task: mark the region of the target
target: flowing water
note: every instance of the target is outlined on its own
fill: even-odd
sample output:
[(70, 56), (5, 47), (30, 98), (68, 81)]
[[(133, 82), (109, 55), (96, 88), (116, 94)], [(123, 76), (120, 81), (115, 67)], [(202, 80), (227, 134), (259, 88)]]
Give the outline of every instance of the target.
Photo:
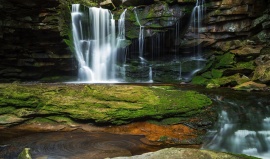
[(110, 11), (106, 9), (99, 8), (93, 7), (89, 8), (82, 6), (78, 4), (72, 4), (72, 25), (73, 39), (76, 56), (78, 63), (79, 71), (78, 75), (79, 81), (95, 82), (100, 82), (115, 81), (116, 69), (116, 40), (115, 21)]
[(265, 92), (260, 93), (252, 92), (237, 92), (225, 91), (212, 97), (214, 101), (219, 113), (218, 120), (212, 130), (209, 130), (205, 142), (202, 147), (204, 149), (209, 149), (219, 151), (230, 152), (250, 155), (266, 159), (270, 159), (270, 108), (269, 93)]
[[(198, 0), (191, 14), (190, 28), (195, 42), (193, 54), (188, 56), (197, 62), (196, 66), (192, 63), (192, 67), (186, 66), (180, 54), (181, 27), (180, 19), (174, 18), (170, 18), (165, 26), (171, 26), (172, 29), (160, 31), (156, 32), (147, 27), (143, 22), (144, 11), (143, 7), (133, 9), (133, 13), (139, 26), (138, 40), (131, 40), (133, 44), (127, 48), (128, 42), (125, 36), (125, 17), (127, 9), (124, 10), (118, 21), (118, 27), (116, 27), (116, 23), (111, 12), (109, 10), (95, 7), (88, 8), (78, 4), (72, 4), (72, 28), (74, 47), (78, 64), (78, 82), (103, 83), (132, 82), (148, 82), (146, 70), (151, 66), (156, 76), (150, 81), (159, 81), (168, 75), (174, 81), (181, 80), (186, 81), (190, 81), (194, 74), (198, 72), (205, 64), (201, 62), (202, 56), (202, 52), (199, 43), (201, 23), (204, 11), (204, 0)], [(174, 43), (172, 48), (168, 48), (167, 43)], [(174, 9), (181, 13), (181, 9), (175, 7)], [(135, 58), (134, 57), (136, 53), (140, 53)], [(170, 51), (175, 51), (172, 55)], [(186, 71), (184, 72), (177, 73), (180, 71)], [(144, 62), (148, 60), (148, 64)], [(181, 67), (184, 69), (177, 69)], [(179, 73), (181, 77), (178, 76)]]
[[(178, 71), (183, 71), (183, 69), (182, 69), (186, 64), (196, 61), (196, 65), (193, 65), (192, 70), (194, 70), (189, 72), (185, 74), (183, 74), (182, 72), (178, 73), (182, 76), (178, 77), (184, 81), (190, 81), (195, 74), (201, 70), (202, 70), (205, 65), (206, 61), (203, 57), (202, 55), (202, 51), (200, 43), (200, 32), (201, 34), (202, 21), (204, 16), (205, 8), (205, 0), (197, 0), (195, 5), (192, 11), (189, 29), (190, 32), (193, 37), (194, 41), (193, 51), (192, 56), (191, 56), (184, 58), (180, 58), (180, 67), (181, 69)], [(176, 33), (180, 32), (179, 31), (179, 24), (177, 24), (176, 27)]]
[[(213, 111), (218, 111), (218, 118), (212, 129), (208, 131), (206, 136), (203, 142), (202, 149), (207, 149), (211, 150), (228, 152), (251, 155), (266, 159), (269, 159), (270, 153), (270, 107), (269, 92), (247, 92), (233, 91), (229, 89), (220, 88), (218, 89), (202, 89), (197, 87), (193, 88), (186, 85), (181, 85), (178, 89), (185, 90), (195, 90), (209, 96), (213, 101)], [(27, 134), (20, 135), (21, 131), (12, 132), (13, 137), (15, 133), (17, 137), (11, 138), (3, 137), (3, 130), (0, 130), (0, 158), (9, 159), (16, 158), (23, 148), (27, 147), (31, 148), (31, 151), (34, 158), (40, 157), (57, 158), (88, 158), (97, 159), (106, 157), (125, 156), (136, 155), (147, 152), (154, 151), (163, 148), (151, 145), (147, 145), (141, 141), (144, 136), (132, 135), (120, 135), (101, 132), (86, 132), (77, 130), (69, 132), (54, 132)], [(149, 72), (151, 71), (149, 67)]]
[(135, 6), (134, 11), (134, 12), (136, 19), (136, 20), (140, 27), (139, 36), (138, 41), (139, 39), (139, 57), (143, 58), (144, 44), (144, 26), (142, 26), (139, 18), (137, 13), (137, 9)]
[[(205, 0), (197, 0), (195, 7), (193, 9), (191, 17), (191, 25), (193, 32), (194, 35), (193, 35), (195, 39), (201, 39), (200, 38), (200, 31), (202, 24), (202, 20), (204, 16), (205, 8)], [(196, 52), (196, 57), (199, 59), (203, 58), (202, 57), (201, 53), (202, 53), (201, 47), (199, 41), (199, 40), (196, 41), (194, 48), (194, 52)]]

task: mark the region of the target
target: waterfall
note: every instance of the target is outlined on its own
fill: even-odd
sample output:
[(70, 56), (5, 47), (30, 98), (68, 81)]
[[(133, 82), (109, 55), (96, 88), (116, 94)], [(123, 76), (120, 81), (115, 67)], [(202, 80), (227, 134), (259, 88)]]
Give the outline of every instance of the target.
[(126, 39), (125, 36), (125, 16), (127, 9), (125, 9), (122, 14), (121, 14), (119, 19), (118, 22), (118, 35), (117, 39), (120, 40), (125, 40)]
[(218, 117), (218, 121), (216, 124), (214, 129), (208, 132), (208, 137), (210, 140), (205, 142), (202, 148), (205, 149), (212, 149), (210, 150), (229, 152), (250, 155), (265, 159), (270, 159), (270, 118), (269, 101), (264, 101), (259, 97), (249, 99), (248, 96), (242, 95), (246, 97), (245, 101), (238, 99), (240, 101), (229, 101), (220, 97), (214, 99), (218, 104), (221, 109)]
[(109, 10), (100, 8), (93, 7), (89, 8), (85, 7), (82, 7), (78, 4), (72, 4), (72, 11), (71, 15), (72, 19), (72, 29), (74, 45), (77, 60), (79, 69), (78, 80), (84, 82), (100, 82), (111, 81), (115, 80), (116, 48), (115, 21), (112, 15)]
[[(193, 9), (191, 17), (191, 22), (193, 29), (194, 36), (196, 39), (200, 39), (200, 34), (202, 19), (204, 15), (205, 7), (204, 8), (205, 0), (197, 0), (195, 7)], [(201, 48), (199, 44), (199, 40), (197, 40), (196, 47), (195, 45), (194, 50), (197, 54), (197, 58), (201, 58)]]
[[(200, 36), (202, 23), (203, 15), (204, 17), (205, 8), (204, 3), (205, 5), (205, 0), (197, 0), (196, 4), (193, 9), (192, 11), (191, 18), (189, 26), (190, 33), (191, 31), (194, 39), (193, 54), (187, 58), (185, 59), (181, 59), (181, 62), (182, 68), (186, 68), (185, 64), (186, 65), (187, 65), (191, 62), (195, 62), (195, 65), (193, 65), (192, 69), (191, 73), (190, 71), (187, 75), (182, 74), (183, 72), (179, 73), (183, 75), (182, 77), (182, 81), (183, 79), (186, 81), (190, 81), (194, 75), (198, 72), (202, 70), (206, 62), (206, 60), (202, 58), (202, 50), (200, 44)], [(176, 27), (178, 27), (177, 24)], [(183, 69), (180, 70), (183, 71)]]
[(117, 50), (118, 60), (122, 65), (119, 66), (120, 73), (121, 79), (125, 81), (126, 73), (126, 68), (125, 70), (126, 64), (126, 58), (127, 50), (125, 46), (124, 48), (122, 44), (125, 43), (126, 39), (125, 34), (125, 16), (127, 9), (125, 9), (120, 16), (119, 20), (118, 21), (118, 27), (117, 44)]
[(152, 73), (153, 75), (152, 71), (152, 67), (150, 65), (149, 70), (149, 82), (152, 83), (153, 82)]
[(138, 41), (139, 39), (139, 57), (143, 57), (143, 53), (144, 43), (144, 26), (141, 25), (138, 15), (136, 10), (136, 6), (134, 9), (134, 13), (136, 18), (136, 20), (140, 27), (139, 37)]

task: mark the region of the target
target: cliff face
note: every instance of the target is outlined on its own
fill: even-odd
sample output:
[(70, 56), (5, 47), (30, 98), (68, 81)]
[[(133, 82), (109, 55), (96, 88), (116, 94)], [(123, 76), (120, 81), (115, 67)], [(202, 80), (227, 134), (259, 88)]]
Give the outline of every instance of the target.
[[(206, 0), (206, 10), (200, 30), (200, 37), (199, 42), (194, 40), (191, 30), (187, 25), (192, 9), (196, 2), (195, 0), (180, 0), (176, 1), (170, 0), (158, 1), (150, 1), (155, 5), (147, 4), (142, 4), (148, 6), (140, 9), (143, 16), (145, 16), (143, 20), (147, 27), (157, 31), (164, 30), (168, 31), (165, 47), (166, 52), (174, 52), (170, 50), (177, 48), (181, 54), (193, 47), (195, 43), (201, 44), (203, 51), (203, 55), (208, 61), (206, 66), (193, 81), (194, 83), (214, 86), (239, 84), (251, 80), (269, 84), (270, 79), (269, 74), (270, 66), (269, 61), (270, 57), (269, 52), (270, 20), (269, 0)], [(47, 0), (46, 2), (39, 0), (29, 0), (25, 1), (13, 0), (0, 0), (0, 9), (1, 13), (0, 20), (0, 81), (4, 82), (15, 81), (25, 81), (40, 80), (46, 78), (54, 78), (56, 81), (65, 76), (76, 77), (76, 61), (68, 47), (63, 41), (63, 39), (68, 39), (70, 20), (69, 9), (71, 3), (81, 3), (90, 6), (97, 5), (95, 1), (75, 0), (71, 1), (55, 0)], [(122, 5), (131, 9), (127, 13), (127, 24), (126, 35), (131, 40), (137, 37), (139, 28), (133, 13), (133, 5), (137, 5), (141, 7), (140, 1), (136, 1), (136, 4), (132, 4), (133, 1), (125, 1)], [(180, 18), (182, 32), (176, 42), (171, 41), (171, 35), (175, 33), (167, 24), (176, 23), (175, 17)], [(103, 7), (113, 8), (117, 10), (121, 8), (121, 1), (114, 0), (112, 4), (108, 3), (102, 3)], [(155, 35), (152, 31), (147, 36)], [(163, 12), (161, 16), (157, 17), (161, 11)], [(168, 16), (172, 18), (168, 21)], [(158, 4), (162, 4), (159, 8)]]
[(207, 4), (207, 13), (203, 21), (203, 26), (201, 29), (201, 37), (200, 42), (204, 48), (209, 50), (205, 51), (208, 61), (207, 65), (204, 70), (200, 72), (200, 76), (195, 77), (193, 80), (194, 83), (207, 85), (209, 87), (215, 87), (227, 85), (232, 86), (239, 84), (242, 84), (250, 80), (262, 83), (270, 83), (269, 72), (269, 56), (270, 52), (269, 48), (270, 36), (270, 20), (269, 18), (270, 14), (269, 10), (270, 6), (270, 2), (265, 0), (260, 0), (256, 1), (252, 0), (239, 0), (235, 1), (229, 0), (224, 0), (220, 1), (212, 1)]
[(9, 82), (16, 80), (38, 80), (45, 77), (56, 76), (64, 76), (71, 75), (74, 70), (74, 65), (72, 65), (72, 55), (63, 41), (63, 37), (60, 36), (59, 21), (59, 8), (60, 2), (56, 0), (38, 1), (40, 0), (28, 0), (24, 1), (16, 0), (0, 0), (0, 13), (1, 11), (0, 24), (0, 81)]

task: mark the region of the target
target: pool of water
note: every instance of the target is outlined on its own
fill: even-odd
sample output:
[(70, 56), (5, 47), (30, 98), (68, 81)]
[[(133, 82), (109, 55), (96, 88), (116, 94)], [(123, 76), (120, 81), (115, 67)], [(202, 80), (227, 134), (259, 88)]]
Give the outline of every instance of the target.
[(80, 159), (84, 158), (99, 159), (109, 157), (124, 156), (128, 156), (141, 154), (146, 152), (155, 151), (161, 148), (147, 145), (140, 141), (143, 136), (137, 135), (119, 135), (107, 133), (95, 132), (87, 132), (81, 131), (75, 130), (77, 131), (65, 132), (54, 132), (40, 133), (26, 134), (22, 136), (3, 141), (3, 139), (0, 143), (0, 158), (9, 159), (16, 159), (21, 151), (26, 147), (31, 149), (31, 154), (33, 158), (40, 158), (57, 159), (61, 158), (62, 159), (66, 158), (73, 159)]

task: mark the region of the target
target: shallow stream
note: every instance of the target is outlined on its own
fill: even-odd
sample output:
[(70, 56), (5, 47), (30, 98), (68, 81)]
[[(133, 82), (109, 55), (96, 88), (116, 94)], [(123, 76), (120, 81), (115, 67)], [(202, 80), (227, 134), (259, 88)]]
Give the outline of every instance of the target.
[[(189, 86), (185, 85), (182, 85), (177, 88), (184, 90), (195, 90), (209, 96), (213, 101), (214, 108), (218, 113), (218, 118), (212, 129), (208, 131), (201, 148), (206, 149), (244, 154), (255, 156), (267, 159), (269, 159), (270, 153), (270, 105), (269, 92), (247, 92), (233, 91), (229, 89), (222, 88), (216, 89), (208, 89)], [(84, 131), (74, 130), (76, 131), (62, 132), (55, 132), (37, 133), (18, 135), (12, 135), (18, 137), (8, 138), (1, 137), (0, 146), (0, 158), (8, 159), (17, 158), (18, 154), (26, 147), (31, 148), (31, 153), (35, 159), (42, 157), (52, 159), (57, 158), (88, 158), (97, 159), (109, 157), (136, 155), (151, 151), (155, 151), (163, 148), (162, 146), (148, 145), (141, 141), (144, 136), (136, 135), (119, 135), (107, 133), (93, 132), (89, 133)], [(22, 132), (11, 132), (19, 134)], [(0, 133), (3, 134), (1, 129)]]

